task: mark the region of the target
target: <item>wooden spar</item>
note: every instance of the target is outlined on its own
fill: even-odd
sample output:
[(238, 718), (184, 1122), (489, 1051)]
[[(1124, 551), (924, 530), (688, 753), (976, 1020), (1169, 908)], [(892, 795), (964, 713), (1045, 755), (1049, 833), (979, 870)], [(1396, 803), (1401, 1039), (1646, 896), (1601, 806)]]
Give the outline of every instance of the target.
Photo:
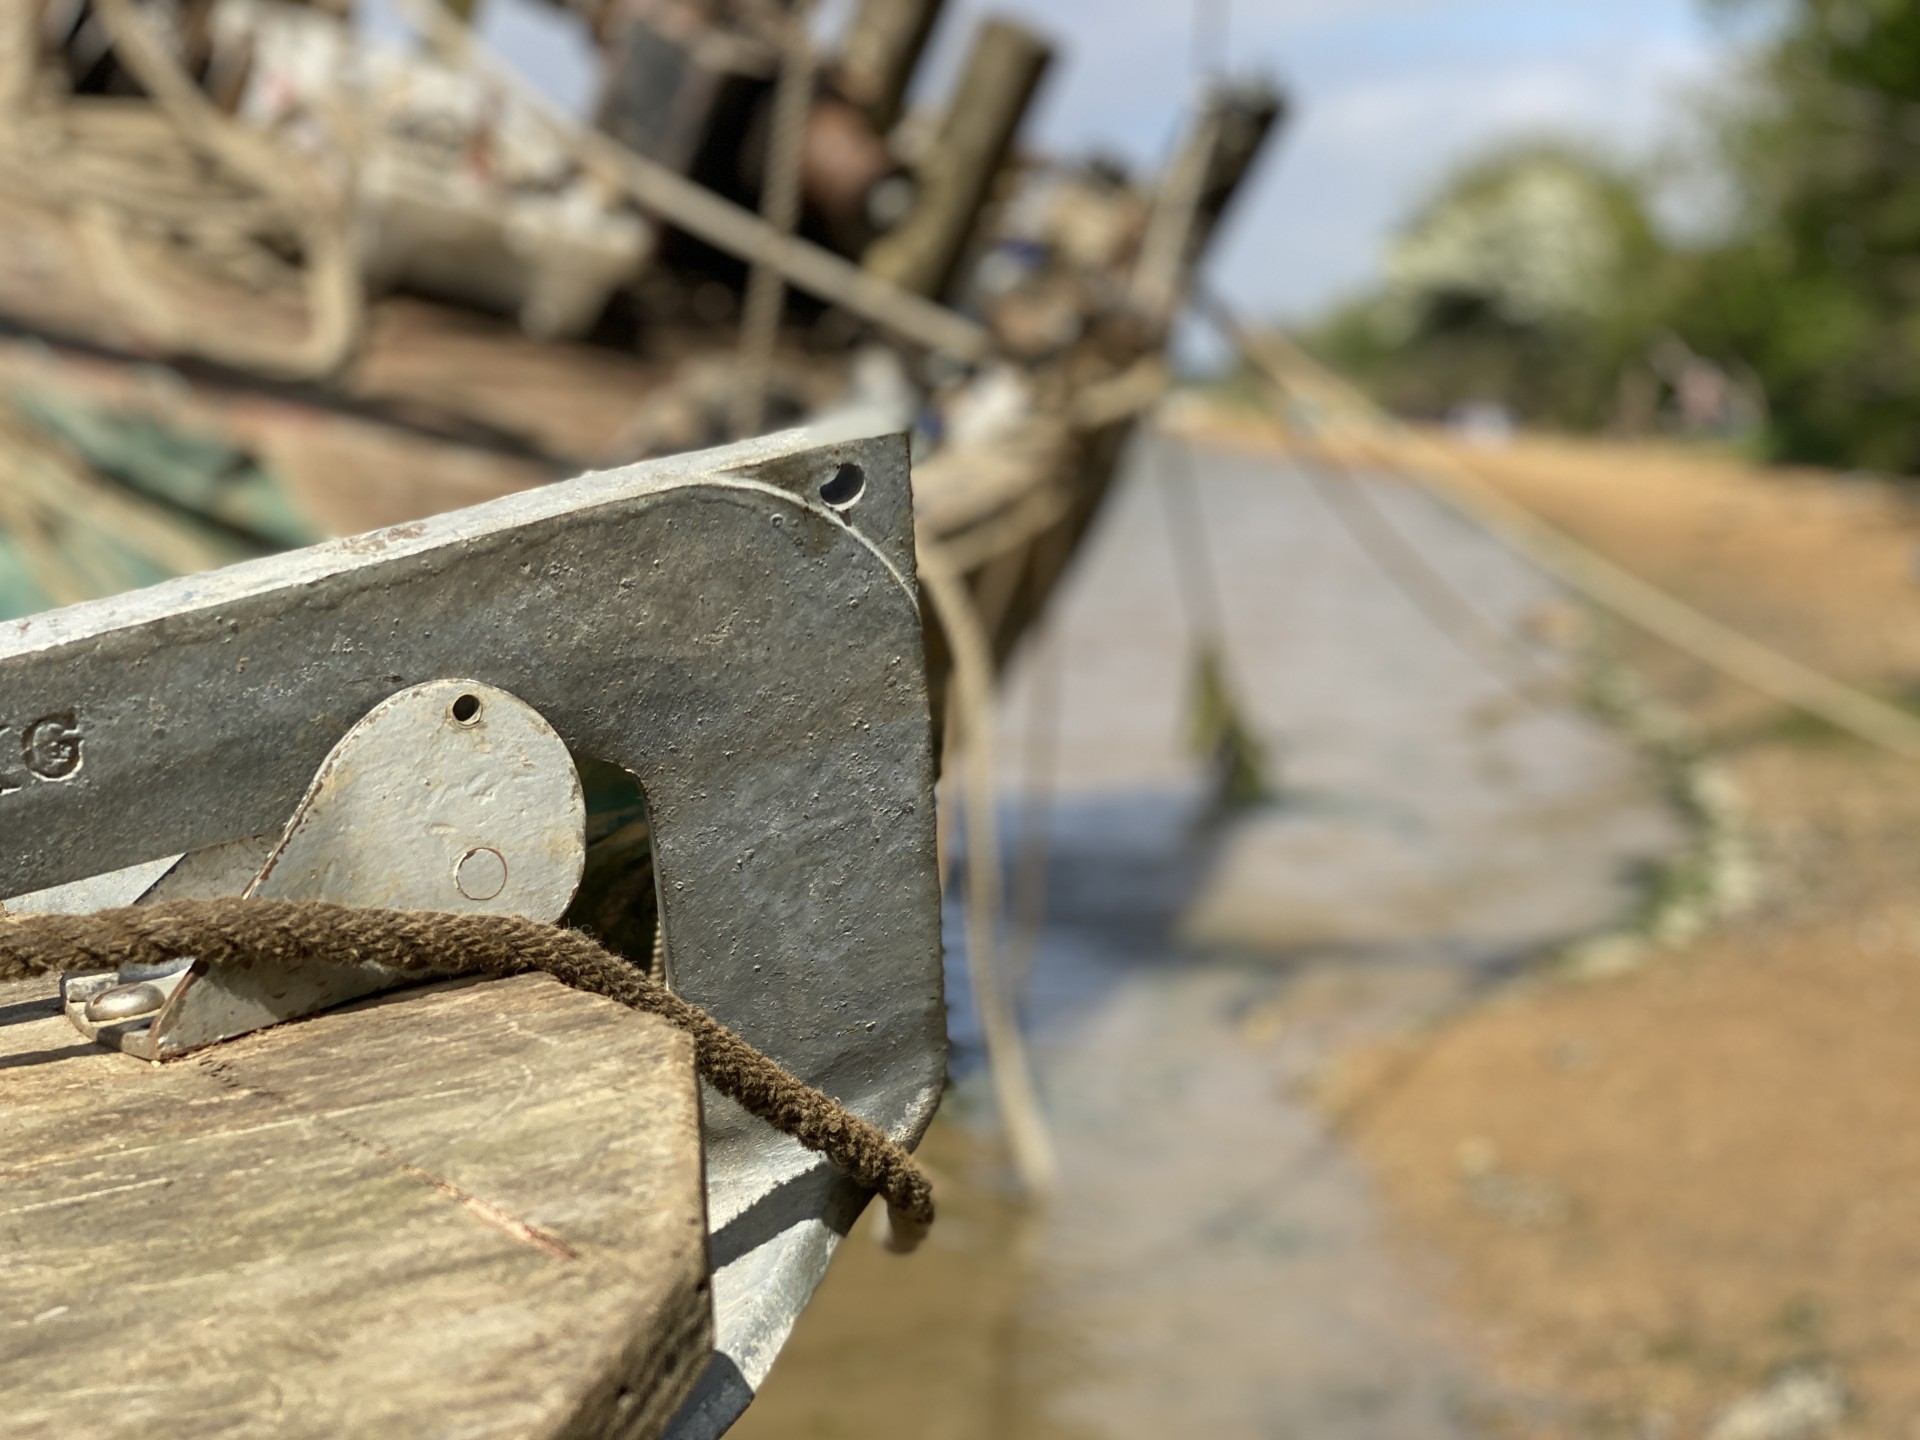
[(1130, 286), (1136, 308), (1163, 324), (1170, 321), (1230, 200), (1238, 191), (1272, 127), (1285, 112), (1280, 95), (1266, 84), (1216, 87), (1206, 98), (1185, 141), (1158, 189)]
[(920, 202), (900, 227), (874, 243), (864, 261), (870, 273), (917, 294), (938, 299), (946, 294), (1005, 161), (1018, 127), (1052, 58), (1052, 48), (1032, 31), (998, 18), (981, 25), (960, 82), (948, 106), (930, 156), (919, 172)]
[(943, 0), (863, 0), (844, 45), (836, 79), (847, 97), (863, 109), (877, 130), (885, 133), (901, 116), (905, 94), (943, 6)]
[(0, 119), (11, 116), (30, 101), (37, 71), (40, 14), (38, 5), (18, 3), (0, 9), (0, 58)]

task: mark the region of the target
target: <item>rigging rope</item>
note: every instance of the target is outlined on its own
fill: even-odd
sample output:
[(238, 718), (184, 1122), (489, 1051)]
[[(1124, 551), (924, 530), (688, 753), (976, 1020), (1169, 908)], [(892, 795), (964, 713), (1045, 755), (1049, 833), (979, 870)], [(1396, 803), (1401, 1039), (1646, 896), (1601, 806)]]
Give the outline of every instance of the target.
[(1216, 560), (1208, 540), (1190, 449), (1180, 437), (1164, 434), (1158, 476), (1178, 592), (1188, 628), (1191, 662), (1188, 727), (1193, 748), (1214, 766), (1218, 800), (1229, 806), (1256, 804), (1272, 795), (1272, 780), (1267, 752), (1245, 714), (1243, 689), (1237, 680), (1227, 641), (1227, 607)]
[(419, 34), (453, 47), (466, 65), (488, 76), (539, 120), (583, 169), (622, 189), (639, 208), (741, 259), (773, 251), (787, 283), (873, 323), (910, 342), (970, 362), (984, 360), (997, 348), (985, 326), (946, 306), (906, 290), (803, 238), (771, 236), (763, 218), (599, 130), (574, 123), (510, 67), (469, 41), (465, 28), (436, 0), (393, 0), (394, 6)]
[(1856, 738), (1908, 759), (1920, 760), (1920, 721), (1891, 705), (1777, 651), (1690, 606), (1568, 536), (1493, 487), (1455, 456), (1394, 420), (1350, 384), (1283, 339), (1269, 336), (1257, 342), (1232, 310), (1206, 291), (1195, 292), (1201, 311), (1255, 370), (1286, 394), (1316, 387), (1366, 422), (1362, 438), (1385, 467), (1425, 477), (1457, 509), (1526, 560), (1597, 605), (1669, 645), (1704, 662), (1764, 695), (1821, 719)]
[(1541, 700), (1540, 682), (1551, 679), (1541, 658), (1516, 636), (1491, 619), (1413, 543), (1381, 505), (1358, 474), (1322, 447), (1316, 457), (1317, 463), (1305, 467), (1310, 486), (1368, 556), (1434, 628), (1529, 702)]
[(961, 578), (938, 545), (920, 542), (918, 569), (920, 583), (946, 636), (951, 656), (954, 706), (967, 756), (961, 771), (965, 782), (964, 824), (967, 843), (967, 965), (988, 1054), (990, 1076), (1016, 1168), (1031, 1199), (1050, 1197), (1057, 1177), (1054, 1150), (1035, 1087), (1030, 1060), (1001, 965), (997, 936), (1001, 907), (993, 708), (994, 676), (991, 641)]
[(198, 965), (288, 968), (298, 963), (377, 964), (420, 978), (479, 973), (495, 977), (542, 972), (569, 986), (659, 1016), (692, 1036), (698, 1073), (742, 1107), (826, 1158), (887, 1203), (897, 1249), (918, 1244), (935, 1217), (931, 1184), (906, 1149), (829, 1097), (807, 1085), (700, 1009), (676, 996), (643, 970), (610, 954), (587, 934), (518, 917), (352, 907), (324, 903), (228, 899), (172, 902), (79, 915), (13, 915), (0, 910), (0, 982), (75, 969), (115, 969), (128, 965), (159, 966), (191, 956)]
[(737, 438), (757, 435), (765, 428), (768, 394), (787, 289), (781, 254), (800, 223), (802, 208), (802, 160), (814, 85), (815, 61), (806, 25), (808, 5), (803, 3), (779, 17), (781, 64), (773, 95), (760, 214), (768, 229), (752, 262), (742, 310), (741, 333), (741, 373), (735, 396), (734, 432)]
[[(258, 369), (293, 378), (323, 378), (337, 373), (353, 357), (363, 333), (366, 307), (358, 260), (351, 239), (350, 187), (329, 184), (316, 168), (225, 116), (204, 96), (129, 0), (95, 0), (94, 11), (119, 57), (181, 140), (264, 197), (265, 203), (223, 195), (201, 182), (185, 208), (188, 224), (175, 227), (200, 231), (205, 250), (248, 253), (248, 242), (279, 219), (299, 238), (308, 309), (305, 333), (294, 344), (212, 325), (160, 285), (134, 259), (117, 212), (139, 218), (142, 183), (133, 174), (149, 170), (155, 161), (139, 154), (125, 156), (117, 177), (111, 164), (99, 199), (76, 204), (80, 235), (98, 274), (159, 343), (242, 369)], [(9, 116), (10, 139), (17, 144), (47, 129), (43, 117)], [(52, 142), (63, 151), (74, 149), (57, 136)], [(61, 154), (59, 165), (86, 158)], [(114, 152), (94, 151), (96, 161)]]
[(1022, 812), (1014, 862), (1007, 972), (1015, 994), (1026, 993), (1047, 915), (1051, 841), (1061, 723), (1062, 643), (1057, 634), (1057, 622), (1050, 624), (1042, 615), (1027, 642), (1028, 693), (1025, 720), (1025, 743), (1020, 766)]

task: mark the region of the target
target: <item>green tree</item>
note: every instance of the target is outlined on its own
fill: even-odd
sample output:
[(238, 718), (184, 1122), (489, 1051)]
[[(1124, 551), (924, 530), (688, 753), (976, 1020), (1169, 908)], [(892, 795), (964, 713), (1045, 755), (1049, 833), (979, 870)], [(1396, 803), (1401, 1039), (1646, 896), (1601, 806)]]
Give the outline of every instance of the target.
[(1719, 8), (1752, 12), (1771, 28), (1730, 99), (1714, 118), (1715, 150), (1736, 206), (1727, 239), (1693, 256), (1672, 316), (1675, 329), (1703, 353), (1752, 368), (1767, 395), (1769, 448), (1781, 458), (1910, 472), (1920, 469), (1920, 3), (1909, 0), (1735, 0)]
[(1624, 367), (1644, 348), (1665, 304), (1671, 262), (1649, 219), (1639, 182), (1626, 172), (1573, 145), (1543, 142), (1512, 147), (1478, 161), (1447, 181), (1403, 226), (1389, 254), (1384, 287), (1335, 313), (1309, 337), (1309, 344), (1368, 384), (1382, 400), (1404, 413), (1433, 416), (1475, 400), (1501, 403), (1526, 422), (1581, 427), (1605, 421)]

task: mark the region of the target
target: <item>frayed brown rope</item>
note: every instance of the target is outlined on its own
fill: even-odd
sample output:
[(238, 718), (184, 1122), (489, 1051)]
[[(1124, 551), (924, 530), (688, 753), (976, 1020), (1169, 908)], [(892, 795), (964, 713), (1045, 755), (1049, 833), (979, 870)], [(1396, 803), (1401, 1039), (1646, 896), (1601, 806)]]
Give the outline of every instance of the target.
[(547, 974), (565, 984), (659, 1016), (693, 1036), (698, 1071), (721, 1093), (829, 1160), (888, 1204), (896, 1248), (911, 1247), (935, 1216), (931, 1184), (906, 1150), (823, 1093), (807, 1085), (698, 1008), (670, 993), (646, 972), (613, 956), (586, 934), (515, 917), (349, 907), (315, 902), (212, 899), (108, 910), (89, 915), (0, 915), (0, 981), (68, 970), (116, 969), (126, 964), (155, 965), (191, 956), (202, 966), (281, 966), (310, 961), (347, 965), (375, 963), (416, 976)]

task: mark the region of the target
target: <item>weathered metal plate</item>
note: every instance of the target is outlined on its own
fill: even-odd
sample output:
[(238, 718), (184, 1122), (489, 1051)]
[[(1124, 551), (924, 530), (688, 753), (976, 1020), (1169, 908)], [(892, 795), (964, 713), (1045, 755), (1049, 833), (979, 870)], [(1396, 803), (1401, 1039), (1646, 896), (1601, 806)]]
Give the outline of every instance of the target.
[[(911, 498), (901, 436), (817, 446), (790, 434), (594, 475), (453, 514), (0, 626), (0, 757), (0, 871), (0, 894), (17, 893), (277, 829), (334, 742), (378, 701), (413, 683), (460, 675), (510, 691), (539, 711), (575, 753), (623, 765), (649, 799), (671, 983), (754, 1043), (900, 1140), (917, 1140), (937, 1104), (946, 1053), (926, 682), (912, 559)], [(719, 1356), (682, 1433), (718, 1433), (765, 1373), (862, 1198), (818, 1158), (709, 1093), (706, 1120)]]

